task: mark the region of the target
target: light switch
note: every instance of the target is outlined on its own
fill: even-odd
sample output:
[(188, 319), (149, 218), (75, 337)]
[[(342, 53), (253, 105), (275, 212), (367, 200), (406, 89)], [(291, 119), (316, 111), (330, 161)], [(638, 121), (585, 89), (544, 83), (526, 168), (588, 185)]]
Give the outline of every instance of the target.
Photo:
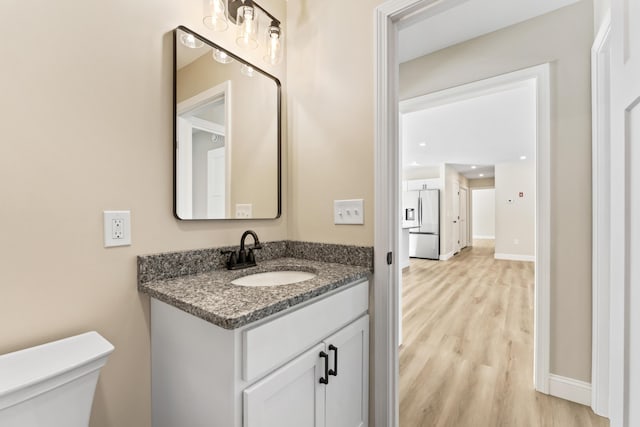
[(363, 199), (353, 199), (349, 200), (334, 200), (334, 224), (364, 224), (364, 204)]
[(235, 218), (240, 218), (245, 219), (252, 218), (252, 204), (236, 204)]

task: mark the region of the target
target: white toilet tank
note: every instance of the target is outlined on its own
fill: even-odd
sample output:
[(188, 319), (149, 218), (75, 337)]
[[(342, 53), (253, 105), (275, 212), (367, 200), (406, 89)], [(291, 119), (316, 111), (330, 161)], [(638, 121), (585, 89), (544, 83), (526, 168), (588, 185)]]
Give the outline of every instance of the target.
[(88, 332), (83, 334), (0, 356), (0, 427), (88, 427), (94, 393), (101, 367), (105, 364), (109, 355), (114, 349), (113, 345), (96, 332)]

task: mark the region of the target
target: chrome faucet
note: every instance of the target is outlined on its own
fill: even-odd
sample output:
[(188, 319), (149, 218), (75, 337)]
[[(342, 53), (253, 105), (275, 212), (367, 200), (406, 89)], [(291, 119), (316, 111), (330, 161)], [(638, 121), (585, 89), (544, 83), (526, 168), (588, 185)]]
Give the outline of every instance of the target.
[[(226, 251), (222, 254), (230, 254), (226, 264), (228, 270), (241, 269), (251, 267), (256, 265), (254, 250), (262, 248), (257, 235), (253, 230), (247, 230), (242, 235), (240, 244), (240, 248), (237, 255), (235, 251)], [(253, 237), (254, 243), (252, 248), (245, 249), (245, 238), (250, 235)]]

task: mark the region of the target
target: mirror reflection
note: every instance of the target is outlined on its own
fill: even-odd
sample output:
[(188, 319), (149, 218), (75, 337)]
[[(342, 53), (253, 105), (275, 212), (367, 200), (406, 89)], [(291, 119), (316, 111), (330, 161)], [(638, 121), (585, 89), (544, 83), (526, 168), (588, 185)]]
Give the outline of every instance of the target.
[(277, 218), (280, 212), (280, 84), (277, 79), (183, 27), (175, 30), (175, 154), (175, 214), (180, 219), (224, 219)]

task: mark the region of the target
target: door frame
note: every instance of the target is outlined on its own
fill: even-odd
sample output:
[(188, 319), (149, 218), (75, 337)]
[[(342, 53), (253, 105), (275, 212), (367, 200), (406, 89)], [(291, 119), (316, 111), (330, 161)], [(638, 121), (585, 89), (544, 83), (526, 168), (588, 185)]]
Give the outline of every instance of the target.
[(591, 51), (592, 85), (592, 214), (592, 238), (593, 242), (592, 253), (593, 264), (592, 277), (593, 310), (592, 323), (592, 387), (591, 407), (597, 415), (609, 417), (610, 351), (609, 347), (610, 309), (610, 273), (611, 229), (610, 225), (611, 213), (611, 185), (610, 94), (610, 64), (611, 46), (610, 42), (611, 16), (608, 12), (596, 36)]
[[(458, 0), (389, 0), (375, 9), (375, 76), (375, 187), (374, 262), (374, 347), (374, 404), (375, 426), (382, 427), (397, 426), (399, 421), (398, 407), (399, 403), (398, 377), (399, 373), (397, 310), (399, 297), (397, 284), (393, 280), (399, 277), (399, 262), (388, 263), (388, 253), (399, 253), (400, 200), (399, 196), (401, 161), (398, 133), (399, 125), (397, 39), (398, 26), (419, 16), (439, 14), (456, 4)], [(536, 288), (534, 376), (534, 387), (545, 394), (549, 390), (550, 281), (550, 119), (549, 64), (544, 64), (532, 68), (538, 70), (538, 93), (537, 194), (537, 227), (536, 264)]]

